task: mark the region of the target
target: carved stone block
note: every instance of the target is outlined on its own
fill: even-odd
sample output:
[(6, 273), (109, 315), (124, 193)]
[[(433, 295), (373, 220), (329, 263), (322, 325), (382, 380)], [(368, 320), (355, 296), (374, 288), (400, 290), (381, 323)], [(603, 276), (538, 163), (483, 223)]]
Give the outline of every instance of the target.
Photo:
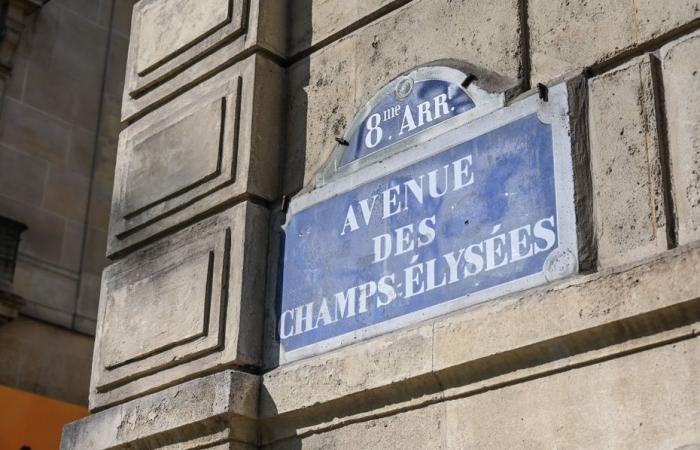
[(278, 67), (262, 57), (252, 56), (197, 87), (138, 121), (121, 133), (115, 173), (115, 182), (108, 253), (114, 254), (218, 206), (223, 202), (230, 202), (249, 194), (267, 200), (275, 199), (279, 177), (274, 176), (278, 168), (280, 103), (281, 73)]
[(153, 108), (159, 100), (174, 95), (224, 67), (247, 57), (253, 49), (265, 49), (269, 54), (282, 57), (285, 46), (283, 28), (285, 22), (286, 2), (279, 0), (142, 0), (135, 5), (132, 18), (132, 28), (123, 101), (123, 120)]
[(97, 408), (147, 392), (222, 366), (254, 366), (259, 365), (261, 325), (268, 215), (267, 210), (250, 202), (243, 202), (220, 214), (208, 218), (132, 254), (107, 268), (104, 272), (93, 365), (91, 396), (91, 408)]

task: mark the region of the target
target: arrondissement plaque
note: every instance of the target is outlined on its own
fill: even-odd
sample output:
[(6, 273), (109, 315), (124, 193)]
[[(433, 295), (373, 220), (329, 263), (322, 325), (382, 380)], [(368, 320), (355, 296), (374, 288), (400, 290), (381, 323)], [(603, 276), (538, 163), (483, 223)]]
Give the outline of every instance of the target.
[(567, 90), (565, 83), (550, 88), (546, 102), (535, 95), (505, 106), (502, 94), (490, 94), (469, 81), (468, 75), (447, 67), (421, 68), (390, 83), (360, 112), (323, 173), (319, 175), (316, 189), (292, 200), (285, 225), (277, 321), (282, 363), (314, 354), (516, 291), (539, 285), (577, 272), (578, 264)]

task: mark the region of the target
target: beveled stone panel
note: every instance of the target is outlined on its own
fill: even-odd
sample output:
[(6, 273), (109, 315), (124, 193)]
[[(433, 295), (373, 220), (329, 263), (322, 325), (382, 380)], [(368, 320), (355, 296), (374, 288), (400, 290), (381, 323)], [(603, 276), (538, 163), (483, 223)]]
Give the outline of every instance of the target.
[(677, 230), (678, 244), (686, 244), (700, 240), (700, 89), (700, 30), (665, 45), (660, 51), (663, 77), (668, 129), (668, 146)]
[[(231, 21), (233, 3), (228, 0), (149, 0), (136, 4), (137, 27), (134, 31), (138, 35), (136, 67), (138, 74), (142, 75), (153, 70), (169, 59), (200, 41), (218, 29)], [(237, 23), (234, 29), (240, 29), (241, 16), (240, 11), (240, 6), (243, 2), (237, 1)], [(178, 18), (182, 20), (169, 20)]]
[(338, 39), (354, 28), (358, 28), (361, 24), (366, 23), (410, 2), (412, 0), (363, 0), (359, 1), (337, 0), (288, 0), (290, 5), (289, 12), (291, 16), (291, 22), (288, 56), (293, 58), (297, 55), (332, 39)]
[[(189, 190), (221, 174), (221, 162), (227, 166), (231, 165), (231, 153), (227, 152), (225, 161), (221, 161), (223, 146), (231, 147), (233, 138), (232, 125), (227, 123), (225, 113), (227, 105), (230, 110), (235, 106), (235, 94), (217, 99), (192, 112), (186, 111), (186, 116), (161, 130), (145, 130), (145, 138), (139, 143), (139, 137), (135, 137), (131, 143), (127, 143), (127, 149), (131, 154), (126, 174), (125, 209), (127, 216), (134, 216), (148, 207)], [(236, 121), (235, 115), (229, 121)]]
[(600, 268), (634, 262), (664, 251), (668, 248), (662, 174), (661, 152), (651, 61), (648, 55), (633, 60), (621, 67), (591, 79), (589, 83), (589, 122), (592, 181), (599, 263)]
[(258, 366), (260, 357), (260, 332), (265, 276), (268, 212), (266, 208), (244, 201), (217, 215), (212, 216), (133, 253), (105, 269), (103, 276), (91, 389), (91, 408), (99, 408), (180, 381), (221, 366)]
[(161, 103), (230, 65), (244, 59), (258, 48), (283, 59), (286, 45), (285, 31), (287, 0), (141, 0), (134, 8), (122, 108), (122, 119), (127, 120), (151, 110)]
[(134, 62), (130, 66), (130, 95), (138, 97), (138, 92), (148, 88), (153, 83), (188, 64), (199, 55), (225, 43), (227, 39), (235, 38), (244, 31), (244, 18), (247, 0), (145, 0), (135, 4), (132, 22), (133, 37), (130, 52)]
[(253, 55), (194, 88), (157, 110), (145, 116), (123, 131), (119, 140), (108, 247), (108, 254), (113, 255), (149, 239), (226, 202), (233, 202), (249, 194), (268, 201), (276, 199), (279, 180), (277, 175), (280, 147), (279, 124), (281, 120), (282, 70), (264, 57)]
[[(109, 295), (106, 305), (106, 316), (126, 318), (122, 323), (106, 322), (104, 338), (100, 345), (109, 351), (105, 353), (105, 367), (110, 370), (146, 358), (205, 336), (209, 333), (210, 313), (216, 317), (220, 308), (211, 308), (211, 301), (214, 265), (221, 271), (221, 257), (214, 263), (215, 254), (226, 252), (225, 246), (216, 251), (215, 239), (210, 248), (199, 249), (187, 248), (176, 255), (181, 258), (191, 252), (198, 253), (182, 262), (172, 261), (163, 271), (132, 281), (133, 274), (124, 275), (131, 281), (124, 285), (124, 278), (120, 278)], [(221, 283), (223, 279), (219, 277), (216, 282), (217, 286), (215, 306), (220, 306)], [(137, 310), (132, 307), (136, 300), (140, 306)], [(217, 336), (213, 332), (214, 343), (218, 344)], [(168, 328), (174, 323), (181, 324), (176, 327)], [(135, 274), (136, 279), (141, 275), (140, 271)], [(218, 324), (214, 320), (212, 324), (216, 328)], [(162, 320), (151, 321), (156, 317)]]
[(255, 443), (257, 439), (257, 428), (251, 424), (256, 415), (260, 385), (259, 376), (236, 370), (223, 370), (213, 374), (204, 376), (132, 400), (88, 416), (65, 427), (60, 448), (65, 450), (148, 449), (172, 450), (220, 448), (216, 444), (233, 449), (251, 449), (257, 446), (247, 446), (244, 442)]

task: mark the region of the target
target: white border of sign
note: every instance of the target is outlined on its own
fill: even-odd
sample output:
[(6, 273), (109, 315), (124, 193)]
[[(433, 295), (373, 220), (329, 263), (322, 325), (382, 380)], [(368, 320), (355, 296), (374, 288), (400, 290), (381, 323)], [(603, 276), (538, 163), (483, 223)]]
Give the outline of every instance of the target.
[[(316, 177), (316, 187), (320, 187), (348, 174), (355, 173), (363, 167), (388, 158), (417, 142), (422, 142), (428, 131), (434, 128), (437, 132), (442, 132), (446, 129), (443, 125), (447, 123), (447, 121), (420, 132), (413, 136), (396, 142), (368, 155), (340, 167), (340, 161), (347, 146), (337, 145), (324, 168)], [(400, 83), (408, 78), (414, 83), (435, 79), (448, 81), (458, 86), (462, 85), (467, 75), (460, 71), (449, 67), (440, 66), (438, 67), (424, 67), (415, 70), (390, 82), (374, 95), (370, 100), (355, 116), (353, 121), (344, 134), (343, 138), (349, 142), (377, 104), (384, 100), (387, 95), (393, 95)], [(466, 89), (461, 88), (474, 101), (475, 107), (461, 114), (461, 123), (469, 122), (504, 106), (506, 97), (501, 93), (490, 93), (477, 86), (476, 82), (472, 82)]]
[(549, 88), (548, 101), (543, 101), (535, 94), (506, 107), (494, 110), (478, 118), (465, 114), (457, 116), (402, 142), (387, 155), (384, 149), (367, 165), (358, 171), (338, 173), (337, 179), (291, 201), (287, 218), (303, 210), (451, 148), (535, 113), (541, 121), (552, 126), (552, 134), (559, 246), (547, 259), (541, 272), (469, 295), (462, 296), (446, 302), (287, 352), (280, 343), (279, 363), (283, 364), (322, 353), (379, 335), (417, 324), (430, 319), (515, 292), (541, 285), (578, 272), (578, 250), (576, 230), (572, 153), (570, 134), (568, 90), (565, 82)]

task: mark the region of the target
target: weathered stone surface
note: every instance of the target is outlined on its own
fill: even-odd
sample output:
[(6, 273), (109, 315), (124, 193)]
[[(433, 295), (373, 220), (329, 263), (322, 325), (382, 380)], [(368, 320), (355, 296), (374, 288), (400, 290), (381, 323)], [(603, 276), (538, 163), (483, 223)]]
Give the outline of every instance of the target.
[(528, 22), (530, 26), (530, 42), (532, 65), (532, 84), (553, 79), (573, 70), (598, 64), (621, 54), (651, 40), (700, 18), (700, 0), (680, 0), (663, 2), (655, 0), (591, 0), (584, 2), (571, 2), (567, 0), (531, 0), (528, 5)]
[(251, 56), (143, 118), (122, 132), (116, 165), (114, 195), (111, 218), (109, 253), (118, 252), (151, 237), (233, 199), (249, 194), (273, 201), (278, 190), (277, 174), (281, 146), (279, 128), (282, 73), (280, 68), (263, 57)]
[(231, 2), (227, 0), (147, 0), (136, 3), (134, 9), (122, 109), (122, 120), (128, 120), (151, 109), (166, 98), (170, 98), (225, 67), (248, 56), (253, 49), (263, 49), (281, 57), (285, 54), (286, 2), (278, 0), (244, 0)]
[[(309, 182), (326, 161), (335, 146), (335, 137), (341, 136), (358, 110), (384, 85), (402, 73), (417, 66), (444, 59), (465, 61), (497, 73), (511, 80), (517, 80), (521, 75), (520, 28), (512, 25), (518, 22), (518, 2), (513, 0), (499, 0), (487, 3), (422, 0), (412, 2), (409, 7), (401, 8), (299, 61), (289, 69), (289, 116), (287, 161), (284, 190), (288, 193), (293, 193)], [(430, 17), (440, 26), (427, 26), (415, 17)]]
[(25, 58), (19, 57), (14, 57), (14, 66), (12, 70), (12, 75), (5, 86), (5, 95), (6, 95), (20, 101), (22, 100), (24, 93), (24, 88), (28, 62)]
[[(87, 334), (94, 335), (95, 331), (99, 300), (101, 277), (84, 271), (81, 275), (76, 308), (77, 317), (76, 318), (76, 329)], [(80, 322), (80, 328), (78, 328), (78, 322)]]
[(89, 190), (89, 178), (82, 175), (53, 166), (51, 166), (46, 180), (45, 191), (41, 205), (44, 209), (67, 219), (82, 222), (85, 218), (85, 213), (87, 209), (87, 198)]
[(268, 212), (264, 208), (244, 201), (225, 212), (201, 221), (186, 229), (162, 239), (108, 267), (104, 272), (97, 332), (91, 394), (91, 409), (100, 408), (225, 365), (254, 366), (259, 365), (261, 327)]
[(635, 41), (635, 21), (632, 0), (591, 0), (584, 2), (571, 2), (567, 0), (530, 0), (528, 4), (528, 17), (530, 28), (530, 44), (532, 64), (532, 83), (543, 82), (557, 77), (577, 68), (588, 66), (608, 58), (632, 46)]
[(97, 1), (91, 0), (57, 0), (56, 3), (68, 9), (73, 13), (79, 15), (88, 20), (95, 22), (98, 16), (98, 12), (102, 9), (107, 9), (108, 5), (108, 2), (104, 0)]
[[(700, 258), (700, 249), (680, 249), (653, 262), (631, 268), (603, 271), (597, 274), (580, 277), (479, 305), (427, 323), (416, 328), (393, 333), (275, 369), (263, 375), (263, 391), (261, 395), (261, 418), (270, 420), (275, 414), (287, 416), (292, 423), (305, 424), (305, 418), (313, 422), (315, 407), (327, 418), (356, 407), (370, 411), (386, 404), (387, 398), (409, 400), (419, 393), (444, 391), (449, 386), (460, 386), (505, 373), (517, 379), (519, 370), (578, 354), (585, 355), (605, 341), (607, 352), (620, 352), (612, 345), (680, 326), (680, 322), (697, 320), (700, 315), (696, 292), (700, 289), (700, 281), (693, 275)], [(272, 425), (262, 434), (267, 442), (276, 440), (289, 431)], [(492, 387), (485, 381), (472, 388), (477, 391)], [(372, 361), (372, 364), (357, 364), (356, 361)]]
[(92, 161), (95, 137), (94, 133), (73, 126), (69, 139), (68, 150), (65, 160), (65, 168), (88, 177), (92, 169)]
[(44, 161), (33, 158), (21, 152), (12, 150), (4, 147), (0, 147), (0, 194), (30, 204), (40, 204), (42, 200), (44, 192), (44, 185), (47, 177), (48, 169), (48, 164)]
[[(93, 341), (91, 337), (74, 333), (63, 328), (53, 326), (43, 322), (20, 316), (19, 318), (0, 327), (0, 384), (32, 392), (75, 404), (86, 405), (88, 400), (85, 388), (89, 383)], [(46, 351), (45, 343), (51, 343), (51, 351)]]
[[(700, 394), (695, 387), (695, 381), (700, 372), (700, 343), (694, 338), (604, 362), (589, 365), (493, 389), (489, 389), (461, 398), (451, 399), (420, 408), (411, 408), (390, 414), (382, 413), (340, 425), (330, 424), (311, 433), (279, 441), (263, 448), (269, 449), (324, 448), (371, 448), (394, 449), (417, 448), (445, 449), (538, 448), (550, 447), (563, 448), (645, 448), (649, 446), (676, 449), (695, 444), (699, 441), (700, 414), (696, 407)], [(658, 417), (665, 417), (660, 423)]]
[(700, 93), (698, 89), (700, 85), (700, 33), (697, 32), (665, 46), (661, 51), (667, 118), (670, 161), (674, 198), (674, 205), (677, 218), (678, 236), (679, 243), (686, 243), (700, 239), (700, 106)]
[(74, 275), (57, 270), (50, 266), (46, 267), (35, 265), (30, 262), (21, 262), (30, 273), (30, 288), (28, 292), (23, 289), (20, 293), (27, 301), (24, 311), (33, 317), (70, 327), (70, 320), (52, 321), (53, 314), (60, 312), (68, 319), (75, 309), (75, 303), (78, 281)]
[(180, 69), (202, 54), (208, 52), (244, 31), (245, 2), (224, 0), (146, 0), (137, 3), (134, 7), (131, 44), (128, 80), (131, 95), (135, 97), (138, 91), (143, 89), (151, 83)]
[(66, 426), (60, 448), (75, 450), (91, 450), (133, 448), (203, 448), (195, 446), (211, 442), (210, 436), (214, 435), (218, 442), (225, 440), (254, 443), (257, 438), (255, 430), (249, 422), (256, 414), (259, 385), (259, 376), (233, 370), (226, 370), (216, 374), (202, 377), (113, 407)]
[(86, 272), (94, 274), (101, 274), (103, 268), (108, 265), (109, 261), (106, 257), (107, 235), (105, 232), (88, 226), (88, 229), (85, 244), (83, 270)]
[[(473, 361), (501, 354), (510, 350), (563, 337), (587, 330), (595, 330), (599, 327), (692, 301), (699, 287), (687, 282), (688, 269), (700, 260), (700, 251), (694, 250), (618, 273), (609, 272), (581, 278), (543, 290), (521, 295), (436, 321), (434, 333), (434, 370), (446, 369), (467, 361)], [(614, 339), (610, 331), (599, 335), (586, 336), (585, 339)], [(468, 345), (469, 342), (480, 342), (478, 346)], [(512, 324), (527, 324), (515, 328)], [(653, 326), (650, 322), (639, 327)], [(586, 344), (582, 341), (575, 345), (581, 346)], [(562, 341), (560, 352), (565, 347)]]
[[(229, 165), (232, 164), (230, 151), (224, 152), (224, 148), (229, 149), (234, 145), (234, 136), (231, 130), (235, 128), (236, 113), (225, 116), (225, 109), (235, 107), (237, 91), (227, 98), (218, 98), (185, 112), (185, 116), (164, 128), (152, 127), (146, 130), (143, 140), (136, 136), (132, 145), (127, 144), (129, 156), (125, 177), (124, 206), (125, 214), (131, 216), (152, 205), (163, 201), (219, 175), (221, 160), (225, 156)], [(222, 141), (221, 137), (227, 122), (235, 122), (228, 125), (227, 139)]]
[(667, 250), (666, 223), (657, 118), (651, 62), (648, 55), (589, 81), (590, 103), (589, 120), (593, 190), (600, 266), (607, 267), (634, 261)]
[(65, 221), (65, 226), (62, 246), (61, 259), (61, 265), (70, 271), (77, 272), (80, 270), (80, 260), (83, 248), (83, 234), (84, 228), (81, 223), (70, 221)]
[(348, 448), (363, 449), (445, 449), (446, 431), (444, 426), (445, 404), (437, 404), (425, 408), (412, 410), (399, 414), (369, 420), (348, 425), (329, 432), (314, 434), (303, 437), (297, 437), (282, 441), (262, 448), (271, 450), (312, 449), (344, 449)]
[(391, 333), (373, 340), (371, 345), (354, 345), (324, 355), (283, 366), (264, 375), (264, 388), (261, 397), (261, 417), (268, 418), (356, 393), (407, 380), (430, 371), (432, 364), (432, 325)]
[(361, 1), (335, 0), (328, 1), (318, 0), (290, 0), (289, 10), (291, 14), (290, 38), (289, 47), (287, 53), (289, 57), (293, 57), (301, 52), (342, 34), (347, 29), (358, 26), (373, 17), (390, 11), (407, 3), (412, 0), (365, 0)]
[[(139, 75), (152, 70), (177, 54), (197, 43), (231, 21), (233, 3), (226, 0), (177, 0), (173, 1), (153, 0), (148, 0), (138, 3), (135, 11), (136, 19), (134, 33), (136, 53), (135, 66)], [(236, 2), (239, 7), (236, 12), (236, 27), (232, 30), (233, 34), (240, 28), (242, 20), (240, 2)]]
[(3, 102), (3, 112), (0, 121), (0, 139), (4, 145), (41, 159), (47, 160), (60, 165), (65, 159), (66, 148), (70, 133), (70, 128), (65, 124), (39, 111), (9, 98)]
[[(128, 38), (131, 30), (131, 18), (134, 4), (139, 0), (106, 0), (106, 6), (114, 2), (114, 14), (111, 19), (112, 31)], [(104, 26), (110, 25), (110, 16), (111, 10), (105, 6), (100, 9), (100, 23)], [(122, 72), (118, 77), (123, 81), (124, 75)]]
[(89, 130), (94, 130), (98, 120), (102, 78), (104, 69), (103, 64), (107, 54), (108, 31), (96, 23), (88, 20), (56, 3), (48, 2), (37, 16), (38, 26), (30, 28), (37, 34), (29, 35), (33, 46), (29, 59), (24, 92), (24, 102), (51, 115)]
[(639, 43), (658, 37), (663, 34), (675, 30), (700, 18), (700, 0), (676, 0), (672, 1), (642, 0), (635, 0), (633, 3), (638, 23)]
[[(91, 406), (102, 411), (68, 429), (64, 448), (228, 449), (258, 447), (260, 438), (272, 448), (501, 448), (662, 446), (676, 448), (700, 442), (695, 381), (698, 377), (697, 334), (700, 249), (687, 246), (651, 261), (636, 261), (666, 250), (666, 210), (661, 185), (658, 124), (664, 122), (656, 108), (648, 60), (637, 60), (591, 81), (591, 138), (602, 273), (577, 276), (275, 369), (260, 377), (232, 372), (208, 375), (237, 365), (258, 373), (259, 353), (242, 354), (259, 347), (264, 271), (266, 220), (247, 224), (246, 232), (236, 235), (233, 211), (279, 201), (277, 151), (283, 147), (276, 130), (287, 129), (284, 193), (292, 193), (310, 182), (357, 111), (384, 83), (412, 67), (447, 58), (480, 65), (518, 83), (527, 70), (524, 39), (530, 24), (534, 81), (546, 81), (575, 68), (617, 59), (643, 41), (680, 34), (697, 17), (692, 0), (662, 3), (643, 0), (571, 1), (340, 0), (141, 0), (136, 8), (154, 8), (137, 16), (140, 39), (133, 44), (123, 115), (132, 125), (123, 135), (110, 237), (110, 254), (120, 260), (110, 269), (100, 313), (103, 323), (98, 345)], [(94, 275), (81, 284), (77, 322), (90, 317), (95, 303), (83, 301), (98, 277)], [(277, 56), (307, 55), (289, 68), (290, 82), (283, 90)], [(112, 132), (118, 129), (113, 100), (106, 98), (103, 125)], [(675, 94), (681, 122), (696, 99)], [(572, 131), (575, 147), (587, 149), (587, 135), (580, 128)], [(665, 72), (686, 70), (689, 52), (683, 54)], [(250, 401), (234, 412), (232, 395), (243, 392)], [(678, 142), (696, 141), (695, 119)], [(99, 169), (102, 208), (109, 178)], [(91, 249), (100, 247), (101, 233), (92, 233)], [(91, 227), (104, 231), (89, 211)], [(687, 91), (695, 88), (691, 78), (683, 78)], [(279, 113), (289, 99), (288, 118)], [(92, 250), (88, 262), (102, 262)], [(251, 261), (261, 270), (251, 275)], [(228, 242), (225, 229), (234, 222)]]
[(61, 265), (65, 222), (62, 218), (41, 209), (5, 197), (0, 195), (0, 215), (14, 219), (27, 225), (28, 229), (22, 236), (19, 251), (42, 261), (57, 265)]
[[(223, 289), (220, 282), (212, 286), (214, 263), (211, 253), (223, 254), (225, 243), (222, 238), (218, 244), (212, 243), (212, 248), (196, 249), (186, 248), (174, 255), (174, 260), (166, 263), (176, 265), (163, 268), (153, 275), (133, 282), (119, 280), (113, 291), (107, 293), (105, 316), (111, 318), (103, 326), (103, 338), (100, 344), (104, 354), (102, 360), (108, 370), (163, 351), (168, 347), (176, 347), (209, 334), (214, 340), (215, 345), (219, 345), (216, 327), (211, 334), (207, 325), (209, 309), (219, 312), (221, 300), (210, 299)], [(214, 319), (211, 324), (215, 327), (219, 324)], [(158, 266), (164, 265), (164, 261), (159, 261)], [(218, 263), (216, 269), (222, 270)], [(156, 316), (160, 320), (152, 321)], [(181, 324), (173, 328), (174, 323)]]
[(697, 405), (700, 400), (700, 392), (695, 385), (700, 372), (700, 342), (696, 338), (622, 357), (503, 387), (445, 403), (446, 414), (443, 423), (447, 448), (453, 449), (472, 448), (659, 448), (678, 449), (700, 442), (700, 415)]

